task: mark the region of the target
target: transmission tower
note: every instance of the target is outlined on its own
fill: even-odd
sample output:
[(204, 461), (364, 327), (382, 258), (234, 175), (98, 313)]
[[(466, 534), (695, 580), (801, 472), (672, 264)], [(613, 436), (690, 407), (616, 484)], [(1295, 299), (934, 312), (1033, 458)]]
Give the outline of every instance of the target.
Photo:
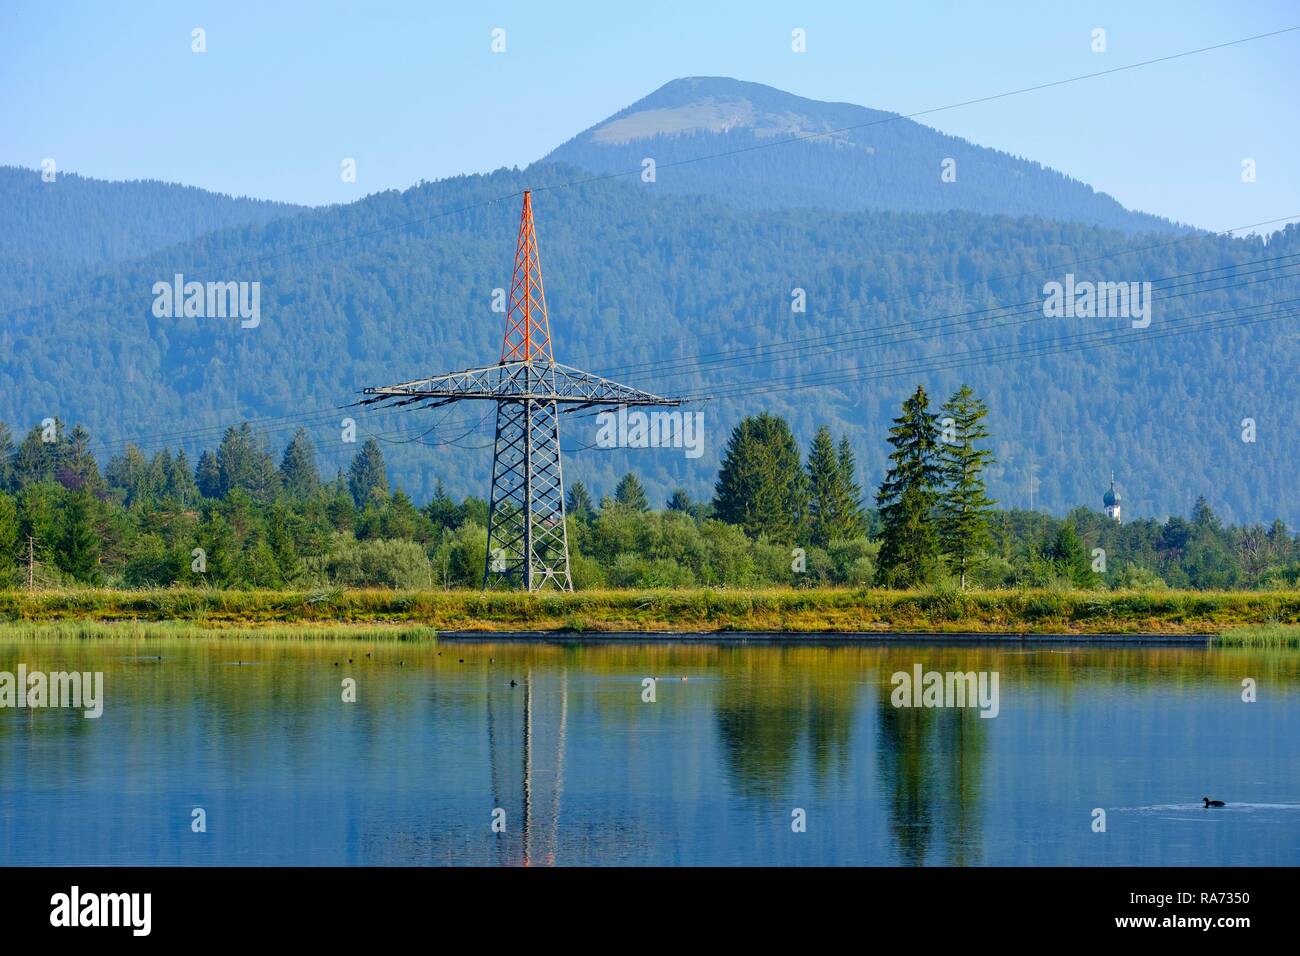
[(524, 192), (500, 363), (384, 387), (365, 388), (362, 404), (391, 403), (392, 407), (415, 405), (431, 409), (459, 401), (493, 401), (497, 405), (487, 550), (483, 587), (506, 585), (536, 592), (549, 586), (572, 591), (566, 522), (558, 414), (601, 406), (678, 406), (681, 400), (664, 398), (554, 361), (530, 191)]

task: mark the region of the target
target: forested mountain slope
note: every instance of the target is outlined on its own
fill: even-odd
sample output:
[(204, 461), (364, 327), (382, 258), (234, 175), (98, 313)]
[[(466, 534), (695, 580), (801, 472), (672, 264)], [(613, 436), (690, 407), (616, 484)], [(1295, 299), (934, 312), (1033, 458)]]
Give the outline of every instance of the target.
[[(1221, 310), (1300, 298), (1300, 284), (1284, 256), (1300, 256), (1300, 232), (1292, 228), (1271, 240), (1127, 234), (1090, 225), (971, 213), (837, 212), (739, 208), (717, 200), (667, 195), (633, 179), (551, 189), (584, 176), (579, 169), (545, 165), (426, 184), (269, 222), (225, 229), (132, 261), (83, 270), (50, 293), (51, 305), (7, 314), (0, 328), (0, 415), (19, 435), (49, 415), (90, 428), (101, 463), (132, 439), (147, 451), (184, 444), (194, 462), (232, 420), (279, 416), (256, 424), (277, 451), (301, 423), (309, 425), (327, 476), (350, 460), (359, 445), (342, 442), (341, 420), (356, 418), (359, 440), (379, 432), (395, 478), (419, 500), (442, 478), (453, 493), (486, 494), (492, 423), (486, 406), (376, 413), (334, 407), (356, 400), (359, 388), (497, 361), (504, 317), (492, 309), (492, 289), (509, 286), (521, 188), (532, 187), (557, 360), (663, 393), (720, 396), (701, 405), (708, 437), (702, 458), (688, 460), (681, 451), (597, 449), (594, 418), (565, 415), (566, 475), (605, 495), (628, 468), (640, 471), (656, 504), (677, 484), (701, 498), (709, 494), (728, 431), (743, 415), (769, 408), (787, 417), (805, 444), (823, 421), (853, 441), (868, 489), (882, 477), (888, 422), (919, 381), (940, 401), (966, 380), (987, 400), (999, 463), (990, 490), (1003, 505), (1066, 510), (1077, 504), (1097, 505), (1114, 469), (1130, 516), (1185, 514), (1201, 493), (1228, 519), (1300, 522), (1296, 423), (1300, 420), (1300, 327), (1293, 317), (1244, 324), (1245, 314)], [(1138, 330), (1125, 318), (1044, 318), (1043, 284), (1067, 275), (1101, 281), (1158, 281), (1152, 323)], [(152, 288), (179, 272), (189, 280), (260, 282), (260, 324), (242, 329), (238, 319), (156, 317)], [(1174, 335), (1206, 312), (1229, 325), (1216, 330)], [(1119, 335), (1111, 348), (1078, 348), (1077, 336)], [(791, 312), (794, 289), (805, 290), (807, 311)], [(1256, 422), (1256, 442), (1241, 441), (1245, 418)], [(978, 310), (1029, 302), (1011, 315)], [(692, 358), (720, 351), (719, 362), (695, 366)], [(11, 289), (25, 278), (6, 270), (0, 282)]]
[(131, 258), (220, 229), (268, 222), (302, 210), (290, 204), (227, 196), (194, 187), (148, 180), (111, 182), (58, 171), (51, 182), (43, 181), (41, 171), (0, 165), (0, 258), (11, 261), (24, 259), (96, 265)]

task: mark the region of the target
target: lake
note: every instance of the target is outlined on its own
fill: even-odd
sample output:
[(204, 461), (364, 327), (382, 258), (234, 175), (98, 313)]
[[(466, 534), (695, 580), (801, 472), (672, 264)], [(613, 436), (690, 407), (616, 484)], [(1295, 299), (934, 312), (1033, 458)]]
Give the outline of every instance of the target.
[[(1300, 654), (1293, 651), (1138, 645), (878, 643), (607, 643), (330, 641), (160, 640), (0, 642), (0, 672), (103, 672), (103, 713), (95, 720), (74, 709), (0, 708), (0, 864), (697, 865), (1300, 865)], [(932, 703), (955, 704), (946, 674), (996, 675), (996, 707), (932, 706), (893, 675), (914, 675), (939, 674)], [(1245, 679), (1255, 681), (1257, 701), (1242, 702)], [(1223, 809), (1203, 809), (1203, 795), (1229, 802)]]

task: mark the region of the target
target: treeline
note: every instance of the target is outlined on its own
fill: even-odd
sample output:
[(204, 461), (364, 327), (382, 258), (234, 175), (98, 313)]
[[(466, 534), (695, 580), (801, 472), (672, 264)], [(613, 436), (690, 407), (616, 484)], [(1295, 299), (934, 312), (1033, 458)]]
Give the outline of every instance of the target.
[[(923, 387), (910, 396), (889, 432), (890, 468), (867, 508), (850, 441), (821, 427), (804, 456), (786, 420), (767, 413), (744, 419), (731, 433), (711, 501), (695, 501), (681, 488), (654, 509), (637, 474), (626, 473), (607, 496), (597, 496), (580, 481), (570, 484), (567, 505), (574, 580), (578, 588), (797, 585), (980, 587), (1275, 588), (1300, 584), (1300, 544), (1284, 525), (1225, 527), (1202, 498), (1189, 517), (1121, 524), (1082, 507), (1061, 519), (1036, 511), (1000, 511), (984, 492), (983, 472), (992, 463), (984, 404), (965, 385), (935, 412)], [(478, 587), (484, 571), (488, 504), (475, 496), (454, 501), (440, 486), (422, 507), (391, 483), (381, 445), (372, 437), (359, 446), (348, 470), (322, 477), (310, 437), (301, 429), (277, 457), (248, 423), (228, 427), (219, 445), (191, 462), (183, 450), (147, 456), (131, 445), (100, 469), (87, 430), (50, 419), (17, 441), (0, 422), (0, 587), (205, 585), (238, 588), (365, 586), (408, 588)]]

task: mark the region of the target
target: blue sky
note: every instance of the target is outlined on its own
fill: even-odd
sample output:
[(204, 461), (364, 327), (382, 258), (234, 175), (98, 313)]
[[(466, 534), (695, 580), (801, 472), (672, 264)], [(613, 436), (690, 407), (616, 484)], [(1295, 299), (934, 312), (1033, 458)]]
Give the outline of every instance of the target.
[[(991, 5), (948, 3), (674, 3), (460, 4), (390, 2), (244, 3), (42, 3), (7, 0), (0, 14), (0, 163), (31, 167), (52, 156), (60, 169), (108, 179), (157, 178), (231, 193), (314, 204), (345, 201), (417, 181), (529, 163), (578, 132), (680, 75), (725, 75), (769, 84), (801, 95), (908, 113), (1300, 24), (1300, 7), (1286, 2), (1003, 3)], [(927, 125), (1052, 166), (1141, 209), (1215, 229), (1300, 213), (1300, 129), (1295, 106), (1300, 77), (1299, 32), (1167, 63), (928, 116)], [(345, 156), (357, 159), (357, 183), (342, 183), (338, 171)], [(790, 52), (792, 28), (807, 29), (808, 53)], [(191, 53), (191, 29), (206, 29), (207, 53)], [(492, 28), (506, 29), (506, 53), (490, 52)], [(1107, 52), (1091, 52), (1091, 30), (1106, 29)], [(1241, 183), (1242, 159), (1256, 160), (1257, 182)]]

